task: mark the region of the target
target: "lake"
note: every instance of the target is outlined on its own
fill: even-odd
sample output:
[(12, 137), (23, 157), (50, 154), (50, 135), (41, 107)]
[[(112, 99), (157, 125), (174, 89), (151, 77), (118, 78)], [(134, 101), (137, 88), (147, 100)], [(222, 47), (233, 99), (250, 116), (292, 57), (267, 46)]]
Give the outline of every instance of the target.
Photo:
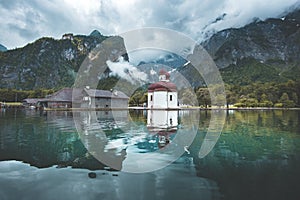
[(85, 199), (231, 199), (300, 199), (299, 183), (300, 173), (300, 111), (285, 110), (251, 111), (201, 111), (195, 110), (173, 111), (158, 111), (130, 110), (82, 112), (21, 110), (7, 109), (1, 109), (0, 117), (0, 199)]

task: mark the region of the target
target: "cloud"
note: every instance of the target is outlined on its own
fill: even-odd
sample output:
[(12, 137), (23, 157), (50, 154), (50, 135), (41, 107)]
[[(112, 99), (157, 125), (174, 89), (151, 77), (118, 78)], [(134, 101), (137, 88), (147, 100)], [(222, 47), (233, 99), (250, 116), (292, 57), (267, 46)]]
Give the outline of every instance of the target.
[[(243, 3), (237, 0), (229, 0), (224, 2), (222, 12), (223, 10), (224, 15), (223, 19), (218, 21), (215, 23), (208, 24), (203, 31), (203, 33), (211, 31), (217, 31), (232, 27), (235, 28), (241, 27), (253, 21), (254, 18), (259, 18), (262, 20), (273, 17), (277, 17), (287, 10), (292, 6), (300, 2), (297, 0), (289, 0), (285, 1), (279, 0), (275, 0), (270, 3), (266, 1), (254, 0), (243, 1)], [(202, 37), (198, 38), (198, 40), (206, 37), (202, 33)]]
[(49, 0), (45, 1), (33, 0), (21, 1), (23, 0), (16, 0), (14, 1), (0, 1), (0, 43), (10, 48), (23, 46), (43, 36), (48, 36), (59, 38), (66, 32), (72, 32), (76, 34), (89, 34), (92, 30), (97, 29), (104, 34), (109, 35), (114, 35), (134, 29), (145, 27), (156, 27), (167, 28), (182, 32), (199, 41), (203, 40), (210, 33), (232, 27), (239, 27), (251, 22), (252, 19), (256, 17), (263, 19), (270, 17), (276, 17), (291, 6), (300, 0), (275, 0), (271, 3), (267, 1), (251, 0), (247, 0), (242, 2), (238, 0), (202, 0), (199, 4), (199, 0), (177, 0), (172, 2), (165, 0), (151, 1), (153, 0), (129, 0), (125, 1), (113, 0)]
[(128, 62), (126, 61), (124, 61), (123, 57), (118, 58), (118, 62), (113, 62), (109, 60), (106, 62), (108, 66), (112, 72), (113, 75), (116, 75), (132, 83), (132, 84), (139, 83), (144, 83), (148, 82), (148, 77), (146, 73), (142, 72)]
[(58, 31), (64, 26), (60, 26), (59, 15), (62, 15), (63, 10), (55, 7), (46, 1), (41, 4), (34, 0), (22, 1), (10, 1), (12, 5), (3, 4), (1, 0), (0, 9), (1, 14), (0, 23), (1, 28), (0, 33), (1, 37), (0, 42), (1, 43), (10, 48), (18, 47), (26, 45), (26, 44), (44, 36), (56, 36), (57, 31)]

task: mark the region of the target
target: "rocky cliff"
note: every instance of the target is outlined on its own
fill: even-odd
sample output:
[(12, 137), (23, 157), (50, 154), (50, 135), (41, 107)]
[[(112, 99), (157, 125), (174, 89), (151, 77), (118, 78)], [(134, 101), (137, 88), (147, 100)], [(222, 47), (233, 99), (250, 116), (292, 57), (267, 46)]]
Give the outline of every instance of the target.
[(68, 34), (64, 34), (61, 39), (45, 38), (47, 37), (41, 38), (34, 42), (29, 44), (22, 48), (0, 52), (0, 88), (13, 88), (26, 90), (30, 89), (45, 88), (50, 88), (69, 87), (73, 85), (75, 76), (81, 64), (91, 50), (108, 37), (102, 35), (97, 31), (93, 31), (89, 36)]
[[(224, 81), (231, 84), (244, 85), (254, 82), (284, 82), (288, 80), (300, 80), (300, 9), (295, 9), (294, 11), (276, 18), (269, 19), (262, 21), (258, 19), (243, 27), (227, 29), (214, 34), (211, 38), (201, 44), (210, 54), (219, 68)], [(0, 88), (32, 89), (43, 88), (50, 88), (69, 87), (73, 85), (76, 74), (81, 64), (90, 51), (108, 37), (104, 36), (97, 31), (93, 31), (89, 36), (67, 34), (63, 35), (62, 39), (42, 38), (22, 48), (0, 52)], [(185, 60), (175, 55), (168, 55), (162, 59), (147, 63), (151, 65), (160, 64), (175, 67), (190, 83), (194, 88), (205, 84), (200, 76), (196, 76), (197, 72), (189, 65), (184, 66)], [(140, 65), (144, 67), (145, 63), (141, 62)], [(127, 53), (124, 59), (128, 61)]]
[[(220, 69), (220, 72), (225, 83), (240, 85), (246, 85), (255, 82), (284, 82), (290, 80), (296, 81), (300, 79), (300, 8), (278, 18), (268, 19), (264, 21), (257, 19), (253, 22), (243, 27), (227, 29), (214, 34), (211, 38), (201, 44), (208, 52), (214, 60), (216, 64)], [(205, 85), (204, 81), (190, 65), (178, 67), (178, 71), (190, 80), (192, 86), (196, 87)]]
[(268, 19), (262, 22), (258, 19), (242, 28), (234, 29), (227, 29), (217, 33), (208, 40), (202, 43), (203, 47), (210, 53), (219, 68), (224, 68), (233, 65), (237, 65), (239, 61), (248, 58), (252, 58), (262, 63), (264, 63), (281, 66), (299, 63), (300, 59), (300, 9), (299, 9), (279, 18)]

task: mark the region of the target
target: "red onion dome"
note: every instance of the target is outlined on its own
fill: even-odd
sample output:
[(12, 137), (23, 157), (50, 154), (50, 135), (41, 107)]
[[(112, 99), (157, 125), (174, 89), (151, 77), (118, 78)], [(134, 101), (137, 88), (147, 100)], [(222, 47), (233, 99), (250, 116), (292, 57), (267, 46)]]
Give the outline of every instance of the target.
[(154, 84), (149, 85), (148, 90), (149, 92), (154, 91), (163, 91), (176, 92), (177, 90), (177, 88), (175, 84), (171, 82), (165, 82), (159, 81), (161, 82), (152, 83)]

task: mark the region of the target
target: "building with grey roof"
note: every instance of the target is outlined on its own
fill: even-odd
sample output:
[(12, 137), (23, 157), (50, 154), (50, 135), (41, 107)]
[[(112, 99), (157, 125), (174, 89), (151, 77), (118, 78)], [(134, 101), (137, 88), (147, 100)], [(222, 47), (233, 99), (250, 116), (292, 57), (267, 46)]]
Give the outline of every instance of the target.
[(85, 88), (83, 91), (83, 101), (80, 107), (87, 108), (127, 108), (128, 106), (129, 97), (127, 95), (120, 91), (113, 91), (103, 90), (89, 89)]
[(38, 107), (54, 109), (59, 108), (90, 108), (88, 109), (94, 108), (99, 109), (103, 108), (107, 109), (116, 108), (127, 108), (128, 106), (129, 97), (121, 91), (113, 91), (92, 89), (86, 88), (82, 89), (78, 88), (64, 88), (42, 99), (24, 99), (24, 103), (27, 104), (38, 106)]

